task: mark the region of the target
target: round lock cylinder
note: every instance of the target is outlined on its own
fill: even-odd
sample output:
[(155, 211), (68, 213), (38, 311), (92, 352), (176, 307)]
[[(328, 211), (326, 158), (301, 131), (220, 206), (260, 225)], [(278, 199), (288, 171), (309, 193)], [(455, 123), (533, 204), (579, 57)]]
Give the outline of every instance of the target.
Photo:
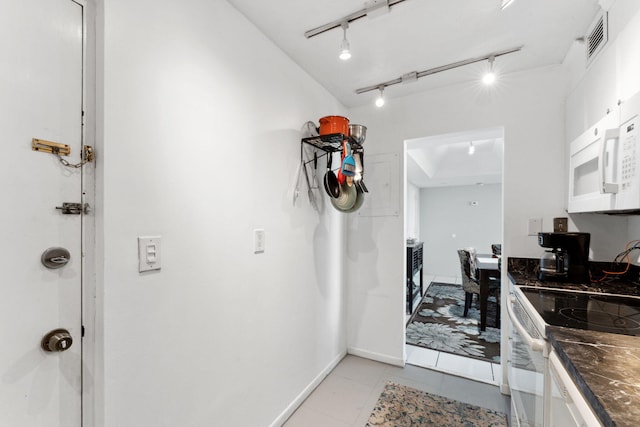
[(41, 346), (44, 351), (51, 352), (62, 352), (68, 350), (71, 346), (73, 342), (71, 335), (68, 330), (64, 329), (55, 329), (46, 334), (43, 338), (41, 342)]

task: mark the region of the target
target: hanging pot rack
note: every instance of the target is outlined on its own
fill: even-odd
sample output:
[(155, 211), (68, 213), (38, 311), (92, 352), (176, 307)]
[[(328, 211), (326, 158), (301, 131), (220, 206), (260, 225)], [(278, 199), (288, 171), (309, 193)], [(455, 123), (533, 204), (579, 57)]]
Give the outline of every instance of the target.
[(362, 145), (356, 142), (354, 138), (341, 133), (336, 133), (330, 134), (302, 138), (302, 142), (309, 144), (327, 153), (341, 151), (343, 147), (343, 143), (346, 139), (353, 151), (358, 151), (362, 150)]

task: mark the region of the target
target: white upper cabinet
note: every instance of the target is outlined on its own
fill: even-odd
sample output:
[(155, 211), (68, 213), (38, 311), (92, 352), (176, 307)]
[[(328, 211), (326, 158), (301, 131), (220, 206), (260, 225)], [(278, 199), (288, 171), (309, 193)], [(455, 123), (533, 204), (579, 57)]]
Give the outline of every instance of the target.
[[(609, 114), (618, 112), (620, 105), (640, 91), (640, 21), (640, 2), (633, 3), (627, 2), (615, 2), (607, 17), (610, 23), (608, 40), (603, 49), (587, 64), (584, 44), (575, 44), (564, 66), (569, 71), (570, 89), (566, 102), (566, 139), (571, 142)], [(629, 13), (632, 17), (628, 18)]]

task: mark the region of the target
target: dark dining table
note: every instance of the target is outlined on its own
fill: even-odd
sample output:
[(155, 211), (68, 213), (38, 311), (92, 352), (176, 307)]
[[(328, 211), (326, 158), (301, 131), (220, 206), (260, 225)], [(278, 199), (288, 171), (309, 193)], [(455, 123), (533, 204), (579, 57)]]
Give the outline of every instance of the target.
[(487, 319), (488, 299), (491, 282), (496, 280), (500, 281), (499, 259), (491, 255), (479, 254), (476, 257), (476, 270), (480, 287), (480, 331), (486, 331)]

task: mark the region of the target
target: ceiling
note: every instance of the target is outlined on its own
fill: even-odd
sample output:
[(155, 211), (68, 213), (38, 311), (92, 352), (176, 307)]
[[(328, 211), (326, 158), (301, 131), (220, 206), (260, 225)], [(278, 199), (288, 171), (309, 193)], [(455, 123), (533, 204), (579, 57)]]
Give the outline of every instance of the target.
[[(515, 0), (508, 8), (501, 9), (501, 0), (404, 0), (375, 17), (366, 16), (350, 23), (347, 32), (353, 58), (345, 62), (338, 58), (344, 31), (339, 27), (310, 38), (305, 37), (305, 32), (345, 17), (366, 7), (364, 0), (228, 0), (296, 63), (346, 106), (351, 108), (375, 102), (378, 90), (357, 95), (356, 89), (377, 85), (413, 72), (419, 72), (521, 46), (521, 51), (495, 58), (494, 68), (498, 76), (561, 63), (575, 40), (585, 35), (603, 5), (612, 0)], [(408, 141), (407, 146), (407, 179), (419, 187), (433, 187), (502, 182), (502, 132), (499, 128)], [(412, 82), (389, 86), (383, 91), (387, 100), (453, 84), (480, 80), (489, 65), (486, 60), (424, 77)], [(473, 155), (468, 155), (469, 141), (474, 143), (476, 150)]]
[[(468, 185), (478, 185), (502, 183), (503, 145), (503, 132), (501, 128), (491, 128), (469, 132), (465, 132), (408, 140), (406, 144), (407, 150), (407, 180), (420, 188)], [(474, 152), (470, 154), (470, 145), (474, 146)]]
[[(352, 58), (347, 61), (339, 60), (338, 55), (343, 32), (339, 27), (308, 39), (303, 35), (307, 31), (344, 17), (365, 7), (363, 0), (228, 0), (232, 4), (299, 65), (348, 108), (374, 102), (378, 91), (356, 94), (356, 89), (379, 84), (412, 72), (425, 70), (523, 45), (522, 51), (496, 58), (495, 69), (499, 73), (509, 73), (561, 63), (575, 39), (584, 35), (600, 9), (598, 0), (516, 0), (507, 9), (501, 10), (501, 0), (406, 0), (389, 8), (389, 12), (372, 18), (366, 17), (351, 22), (346, 34), (351, 46)], [(411, 83), (392, 85), (385, 90), (385, 98), (390, 99), (437, 87), (479, 79), (488, 64), (484, 61), (425, 77)]]

